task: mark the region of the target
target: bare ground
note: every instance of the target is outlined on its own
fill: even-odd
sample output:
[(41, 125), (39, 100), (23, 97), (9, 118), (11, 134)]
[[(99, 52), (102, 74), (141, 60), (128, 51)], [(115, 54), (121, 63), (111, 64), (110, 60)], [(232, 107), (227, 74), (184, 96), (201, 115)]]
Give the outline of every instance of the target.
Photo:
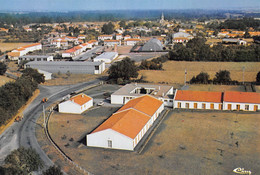
[[(97, 148), (89, 148), (83, 145), (79, 146), (78, 141), (82, 139), (88, 133), (105, 120), (115, 109), (110, 110), (100, 108), (85, 113), (84, 115), (65, 115), (56, 113), (50, 120), (50, 133), (55, 141), (73, 160), (92, 173), (97, 174), (196, 174), (215, 174), (213, 175), (231, 174), (234, 168), (241, 167), (251, 171), (255, 174), (260, 171), (260, 130), (259, 132), (260, 117), (259, 113), (219, 112), (211, 111), (203, 112), (181, 111), (175, 110), (170, 112), (148, 143), (141, 155), (134, 152), (103, 149)], [(100, 116), (97, 115), (101, 109)]]

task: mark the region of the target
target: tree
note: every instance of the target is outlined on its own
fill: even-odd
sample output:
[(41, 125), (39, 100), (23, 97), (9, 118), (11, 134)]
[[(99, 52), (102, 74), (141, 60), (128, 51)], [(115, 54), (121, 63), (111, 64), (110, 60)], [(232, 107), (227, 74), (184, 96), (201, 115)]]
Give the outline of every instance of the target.
[(259, 83), (260, 83), (260, 70), (257, 74), (256, 78), (256, 82)]
[(110, 21), (108, 24), (104, 24), (102, 27), (102, 32), (105, 34), (112, 34), (114, 31), (114, 26)]
[(201, 73), (197, 75), (197, 76), (192, 78), (190, 81), (191, 84), (194, 83), (208, 84), (209, 80), (209, 76), (208, 73), (202, 72)]
[(16, 150), (12, 151), (5, 159), (4, 161), (5, 163), (5, 167), (12, 170), (13, 171), (18, 172), (14, 174), (26, 175), (32, 172), (32, 171), (36, 171), (42, 168), (43, 166), (43, 162), (40, 158), (40, 157), (36, 152), (36, 151), (30, 148), (28, 149), (21, 147)]
[(0, 75), (2, 75), (6, 72), (7, 68), (6, 64), (5, 64), (1, 62), (0, 63)]
[(125, 28), (126, 28), (126, 22), (124, 20), (119, 22), (120, 27)]
[(49, 167), (45, 172), (44, 170), (43, 175), (63, 175), (62, 171), (61, 171), (60, 167), (53, 166)]
[(216, 72), (215, 77), (213, 80), (213, 82), (221, 84), (227, 84), (232, 81), (230, 77), (230, 72), (226, 70), (221, 70), (218, 72)]
[(39, 73), (36, 69), (28, 68), (27, 68), (23, 71), (23, 75), (21, 76), (28, 76), (30, 77), (39, 84), (42, 83), (46, 82), (45, 81), (44, 75)]
[(111, 65), (111, 66), (108, 71), (110, 80), (111, 79), (115, 79), (122, 78), (124, 80), (129, 80), (131, 78), (136, 78), (138, 75), (138, 70), (137, 66), (136, 66), (134, 61), (130, 60), (130, 58), (126, 58), (121, 61), (115, 63)]

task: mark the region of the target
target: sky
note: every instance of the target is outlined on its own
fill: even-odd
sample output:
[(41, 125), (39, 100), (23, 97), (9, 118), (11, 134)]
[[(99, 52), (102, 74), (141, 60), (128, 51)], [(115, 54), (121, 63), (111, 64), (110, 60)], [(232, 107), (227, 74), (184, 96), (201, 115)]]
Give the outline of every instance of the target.
[(0, 11), (67, 11), (90, 10), (121, 10), (134, 9), (138, 10), (163, 9), (242, 9), (247, 9), (249, 8), (260, 9), (260, 0), (0, 0)]

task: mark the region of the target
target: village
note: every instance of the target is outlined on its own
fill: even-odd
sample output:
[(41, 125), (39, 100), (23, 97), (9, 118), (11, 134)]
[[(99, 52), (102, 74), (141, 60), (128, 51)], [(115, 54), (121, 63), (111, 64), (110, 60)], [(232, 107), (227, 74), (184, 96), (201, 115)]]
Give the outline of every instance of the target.
[[(244, 30), (225, 28), (217, 29), (212, 26), (223, 24), (232, 17), (228, 13), (226, 19), (192, 20), (187, 21), (166, 18), (167, 14), (163, 12), (155, 21), (138, 20), (98, 22), (72, 22), (32, 24), (25, 25), (21, 28), (8, 24), (0, 29), (0, 62), (6, 65), (6, 70), (1, 76), (0, 87), (7, 87), (8, 83), (16, 82), (23, 78), (29, 82), (26, 70), (36, 70), (30, 81), (41, 79), (37, 84), (42, 92), (32, 104), (41, 106), (35, 119), (36, 125), (34, 131), (39, 147), (48, 159), (68, 174), (194, 174), (195, 169), (198, 169), (195, 174), (228, 174), (238, 166), (244, 165), (253, 172), (259, 171), (258, 163), (259, 149), (259, 133), (260, 87), (259, 52), (260, 28), (248, 27)], [(15, 118), (15, 126), (27, 121), (23, 114)], [(233, 16), (233, 20), (243, 20), (242, 16)], [(54, 90), (47, 93), (48, 88)]]

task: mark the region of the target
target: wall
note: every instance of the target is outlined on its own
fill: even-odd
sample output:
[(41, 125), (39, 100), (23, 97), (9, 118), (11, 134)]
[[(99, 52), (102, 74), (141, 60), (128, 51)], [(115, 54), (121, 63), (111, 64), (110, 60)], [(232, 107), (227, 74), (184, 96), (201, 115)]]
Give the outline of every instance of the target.
[(214, 104), (214, 110), (220, 110), (219, 108), (219, 104), (222, 104), (220, 103), (201, 102), (187, 101), (181, 101), (175, 100), (174, 102), (174, 106), (172, 107), (176, 108), (180, 108), (178, 106), (179, 101), (181, 104), (181, 108), (183, 109), (187, 109), (186, 107), (186, 103), (189, 103), (189, 109), (195, 109), (194, 106), (195, 103), (197, 103), (197, 109), (203, 109), (202, 106), (202, 104), (205, 104), (206, 105), (205, 109), (211, 109), (211, 104)]
[(132, 139), (117, 132), (111, 129), (106, 129), (108, 130), (105, 130), (94, 133), (87, 135), (87, 146), (94, 147), (110, 148), (108, 146), (108, 140), (111, 140), (112, 142), (112, 148), (109, 149), (115, 149), (130, 150), (134, 150), (133, 143), (133, 139)]
[(223, 102), (223, 110), (229, 110), (228, 108), (228, 104), (231, 104), (231, 110), (237, 110), (237, 105), (240, 105), (240, 110), (245, 110), (246, 112), (245, 106), (248, 105), (249, 105), (249, 110), (247, 111), (255, 111), (254, 108), (255, 105), (259, 106), (258, 107), (258, 110), (260, 110), (260, 104), (256, 104), (245, 103), (241, 103), (227, 102)]

